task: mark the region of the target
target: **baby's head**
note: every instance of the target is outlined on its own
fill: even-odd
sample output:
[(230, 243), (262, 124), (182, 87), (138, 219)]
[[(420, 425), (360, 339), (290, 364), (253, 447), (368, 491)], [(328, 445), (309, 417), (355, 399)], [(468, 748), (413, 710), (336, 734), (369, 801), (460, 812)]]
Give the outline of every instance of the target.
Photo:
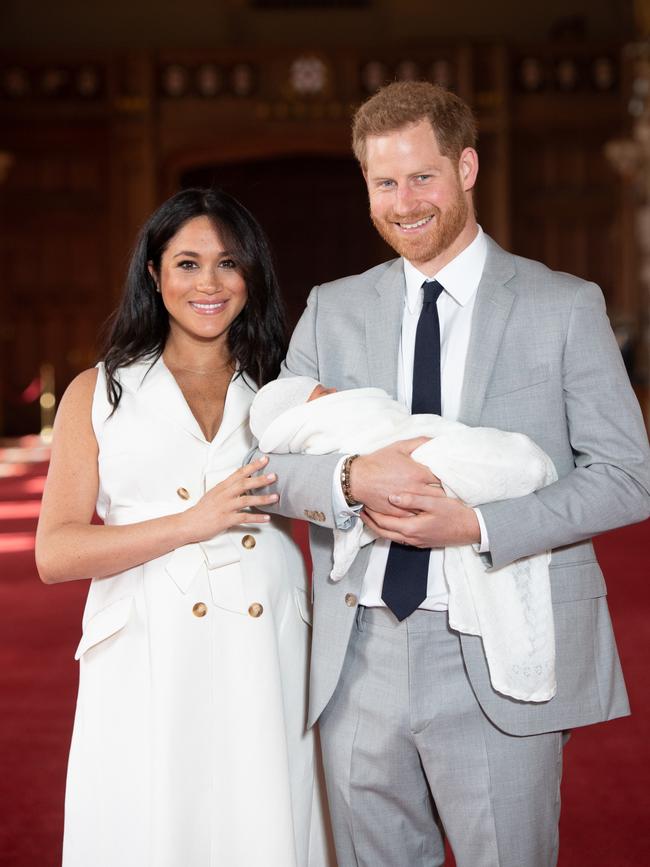
[(250, 416), (250, 424), (253, 434), (259, 439), (273, 421), (281, 414), (289, 409), (332, 393), (336, 390), (326, 388), (315, 379), (307, 377), (286, 377), (267, 384), (257, 394), (251, 407)]
[(327, 388), (320, 383), (318, 383), (311, 393), (307, 399), (307, 403), (308, 402), (315, 400), (319, 398), (336, 392), (336, 388)]

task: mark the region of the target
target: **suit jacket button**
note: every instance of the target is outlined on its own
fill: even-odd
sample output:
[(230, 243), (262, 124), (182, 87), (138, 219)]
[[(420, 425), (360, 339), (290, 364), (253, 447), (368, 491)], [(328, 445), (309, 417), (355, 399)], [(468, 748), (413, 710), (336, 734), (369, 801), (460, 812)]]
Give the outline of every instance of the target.
[(258, 603), (253, 603), (249, 606), (248, 611), (249, 615), (254, 618), (259, 618), (263, 612), (263, 608), (262, 604)]
[(249, 534), (245, 534), (242, 539), (241, 542), (244, 548), (251, 549), (255, 547), (256, 543), (255, 537)]
[(308, 510), (304, 510), (304, 514), (308, 520), (316, 522), (323, 522), (327, 519), (323, 512), (315, 510)]
[(199, 602), (194, 605), (192, 609), (192, 613), (197, 617), (201, 618), (205, 616), (207, 612), (207, 605), (203, 602)]
[(179, 487), (176, 492), (179, 497), (184, 500), (189, 500), (190, 498), (190, 494), (187, 489), (183, 487)]
[(351, 608), (357, 606), (357, 599), (356, 595), (348, 592), (345, 596), (345, 602), (347, 606)]

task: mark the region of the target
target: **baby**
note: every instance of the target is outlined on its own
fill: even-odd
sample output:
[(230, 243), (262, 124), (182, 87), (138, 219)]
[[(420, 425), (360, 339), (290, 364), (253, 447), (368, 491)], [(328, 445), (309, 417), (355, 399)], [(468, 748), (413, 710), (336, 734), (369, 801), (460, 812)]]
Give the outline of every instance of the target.
[[(287, 377), (265, 385), (258, 393), (251, 406), (250, 425), (262, 451), (276, 453), (324, 454), (333, 452), (366, 454), (396, 441), (421, 436), (430, 438), (412, 453), (413, 459), (428, 467), (439, 478), (446, 494), (473, 506), (492, 501), (523, 496), (558, 479), (550, 457), (525, 435), (488, 428), (474, 428), (430, 414), (411, 415), (408, 409), (379, 388), (358, 388), (338, 392), (308, 377)], [(481, 556), (470, 545), (445, 549), (443, 569), (449, 590), (449, 624), (453, 629), (482, 637), (493, 687), (501, 693), (523, 701), (546, 701), (555, 694), (555, 647), (547, 553), (524, 558), (498, 570), (487, 571)], [(374, 540), (375, 536), (358, 519), (348, 531), (334, 529), (333, 582), (344, 577), (362, 545)]]

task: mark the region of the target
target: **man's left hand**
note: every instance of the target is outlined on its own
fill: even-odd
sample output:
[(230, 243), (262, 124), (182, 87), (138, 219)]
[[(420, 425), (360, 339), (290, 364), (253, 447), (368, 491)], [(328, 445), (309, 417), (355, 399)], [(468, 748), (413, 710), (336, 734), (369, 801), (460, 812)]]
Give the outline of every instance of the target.
[(397, 517), (365, 508), (361, 511), (361, 517), (365, 524), (379, 536), (400, 543), (423, 548), (440, 548), (452, 546), (481, 543), (480, 525), (473, 509), (456, 499), (448, 498), (440, 488), (433, 488), (430, 496), (407, 494), (389, 497), (390, 503), (400, 508), (408, 510), (411, 514), (404, 517)]

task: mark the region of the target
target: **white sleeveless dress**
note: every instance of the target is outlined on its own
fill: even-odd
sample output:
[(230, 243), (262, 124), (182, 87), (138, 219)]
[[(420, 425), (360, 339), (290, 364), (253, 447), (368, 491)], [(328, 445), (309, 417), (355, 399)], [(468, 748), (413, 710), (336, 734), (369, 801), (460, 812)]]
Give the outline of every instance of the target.
[[(316, 746), (313, 732), (305, 732), (310, 606), (303, 561), (285, 523), (274, 518), (269, 525), (241, 525), (205, 543), (190, 545), (122, 573), (92, 581), (83, 620), (83, 634), (76, 656), (80, 661), (80, 684), (68, 772), (63, 862), (65, 867), (298, 867), (327, 864), (322, 802), (316, 772)], [(93, 402), (92, 421), (99, 448), (99, 492), (96, 511), (106, 524), (126, 524), (179, 512), (191, 506), (209, 489), (237, 469), (252, 446), (247, 414), (255, 391), (239, 376), (229, 385), (221, 428), (212, 443), (206, 441), (170, 371), (160, 361), (137, 363), (121, 371), (122, 399), (112, 416), (101, 364)]]

